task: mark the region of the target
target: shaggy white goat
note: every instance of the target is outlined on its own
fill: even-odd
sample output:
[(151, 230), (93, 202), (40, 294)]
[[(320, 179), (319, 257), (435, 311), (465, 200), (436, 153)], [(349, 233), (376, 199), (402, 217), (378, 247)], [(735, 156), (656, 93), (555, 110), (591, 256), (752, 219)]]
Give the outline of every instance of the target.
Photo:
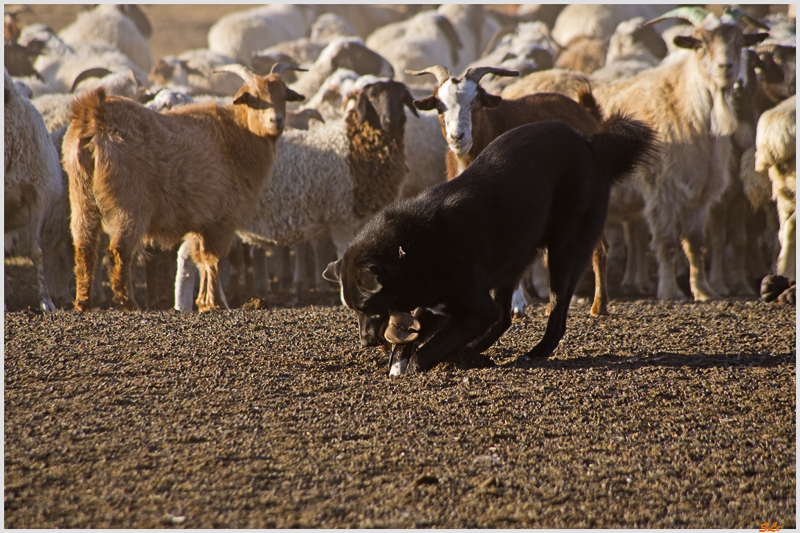
[(721, 19), (701, 8), (678, 8), (649, 23), (671, 18), (681, 18), (692, 22), (694, 29), (693, 37), (676, 37), (676, 44), (691, 51), (681, 60), (642, 71), (632, 78), (605, 85), (595, 85), (595, 93), (605, 113), (622, 111), (654, 125), (664, 146), (656, 163), (638, 173), (636, 182), (645, 198), (644, 213), (649, 223), (659, 266), (658, 299), (686, 299), (677, 284), (675, 270), (676, 253), (681, 242), (690, 264), (690, 284), (693, 297), (700, 301), (719, 297), (708, 285), (703, 264), (704, 230), (709, 206), (719, 198), (728, 180), (727, 171), (730, 148), (728, 136), (736, 130), (737, 120), (731, 102), (731, 91), (739, 73), (741, 48), (762, 41), (767, 34), (745, 34), (736, 24), (737, 11), (726, 12)]

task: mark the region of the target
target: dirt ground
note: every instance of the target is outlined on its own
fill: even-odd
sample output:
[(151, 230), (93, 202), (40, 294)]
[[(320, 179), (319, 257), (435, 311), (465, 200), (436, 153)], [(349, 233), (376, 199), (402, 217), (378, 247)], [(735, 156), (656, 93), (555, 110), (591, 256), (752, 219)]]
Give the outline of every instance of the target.
[[(522, 369), (512, 363), (545, 332), (544, 303), (536, 302), (486, 354), (493, 367), (446, 363), (421, 376), (389, 378), (383, 352), (359, 347), (355, 315), (339, 305), (336, 290), (303, 292), (291, 308), (284, 305), (292, 296), (279, 291), (266, 309), (181, 314), (175, 311), (123, 312), (103, 309), (84, 314), (65, 309), (44, 315), (36, 310), (32, 265), (27, 260), (5, 259), (6, 276), (12, 289), (4, 319), (4, 526), (10, 528), (259, 528), (419, 527), (442, 528), (759, 528), (765, 523), (796, 528), (796, 307), (780, 302), (765, 304), (754, 298), (683, 304), (612, 296), (609, 317), (589, 318), (587, 303), (572, 308), (566, 335), (552, 358)], [(205, 46), (205, 32), (217, 16), (239, 6), (143, 6), (154, 26), (153, 49), (156, 56)], [(82, 6), (38, 5), (24, 22), (43, 21), (60, 30)], [(140, 278), (136, 298), (145, 301)]]
[[(796, 309), (788, 304), (740, 300), (683, 304), (642, 300), (612, 300), (610, 317), (589, 318), (587, 304), (572, 308), (566, 336), (552, 358), (528, 368), (514, 368), (513, 361), (544, 334), (544, 303), (534, 304), (486, 354), (494, 367), (469, 369), (446, 363), (423, 376), (390, 378), (380, 349), (359, 349), (355, 316), (336, 303), (336, 291), (302, 294), (298, 307), (181, 314), (175, 311), (122, 312), (114, 310), (37, 312), (28, 307), (5, 312), (5, 527), (36, 528), (69, 527), (113, 528), (298, 527), (574, 528), (599, 527), (757, 528), (767, 521), (788, 528), (796, 526)], [(13, 285), (35, 306), (32, 266), (17, 260), (5, 261)]]

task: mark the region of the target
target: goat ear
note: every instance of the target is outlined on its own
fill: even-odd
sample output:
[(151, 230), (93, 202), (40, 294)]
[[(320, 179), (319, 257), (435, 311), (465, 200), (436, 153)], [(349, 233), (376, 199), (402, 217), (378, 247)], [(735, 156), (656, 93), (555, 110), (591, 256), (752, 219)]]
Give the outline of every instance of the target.
[(502, 102), (502, 97), (483, 92), (480, 99), (481, 106), (485, 108), (495, 108), (500, 106)]
[(695, 50), (701, 47), (702, 44), (701, 41), (690, 36), (684, 36), (678, 35), (672, 40), (677, 47), (682, 48)]
[(376, 265), (370, 266), (362, 269), (359, 284), (360, 287), (366, 291), (374, 294), (380, 291), (383, 286), (379, 279), (381, 271), (380, 267)]
[(332, 282), (341, 283), (340, 271), (341, 269), (341, 259), (330, 263), (327, 267), (323, 273), (323, 278), (327, 280)]
[(437, 109), (438, 105), (438, 100), (433, 94), (423, 99), (413, 100), (413, 106), (422, 111), (427, 111)]
[(765, 40), (769, 35), (768, 33), (756, 33), (754, 34), (746, 34), (742, 37), (744, 37), (744, 47), (750, 47)]
[(292, 90), (287, 87), (286, 92), (286, 101), (298, 102), (301, 101), (305, 100), (305, 96), (302, 95)]
[(411, 111), (418, 119), (419, 115), (415, 107), (415, 103), (410, 93), (406, 90), (403, 96), (403, 102)]
[(249, 92), (245, 91), (236, 96), (233, 101), (233, 105), (247, 105), (253, 101), (252, 95)]

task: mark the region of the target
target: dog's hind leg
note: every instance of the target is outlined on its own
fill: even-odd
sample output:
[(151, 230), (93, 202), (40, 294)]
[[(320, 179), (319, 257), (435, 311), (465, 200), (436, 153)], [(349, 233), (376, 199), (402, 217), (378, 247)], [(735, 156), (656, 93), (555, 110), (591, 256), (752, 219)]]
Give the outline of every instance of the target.
[(551, 309), (544, 335), (538, 344), (531, 349), (527, 354), (519, 358), (518, 362), (524, 363), (531, 359), (549, 357), (558, 345), (566, 330), (567, 315), (571, 299), (592, 252), (593, 248), (583, 243), (575, 243), (574, 245), (554, 251), (549, 250), (550, 282), (550, 301)]
[(493, 298), (502, 313), (500, 317), (486, 332), (469, 343), (469, 346), (481, 353), (494, 344), (508, 329), (511, 325), (512, 321), (512, 305), (513, 295), (517, 284), (511, 284), (511, 285), (499, 288), (494, 291)]

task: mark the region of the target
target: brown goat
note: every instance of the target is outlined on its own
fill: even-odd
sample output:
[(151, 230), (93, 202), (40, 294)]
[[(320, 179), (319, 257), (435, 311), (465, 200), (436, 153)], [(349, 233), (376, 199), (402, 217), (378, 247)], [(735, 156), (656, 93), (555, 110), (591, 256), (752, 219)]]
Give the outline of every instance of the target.
[(213, 309), (225, 303), (218, 280), (218, 260), (228, 253), (236, 228), (245, 224), (253, 216), (259, 191), (277, 156), (277, 141), (285, 129), (286, 101), (301, 101), (303, 97), (287, 87), (280, 74), (283, 70), (299, 68), (279, 63), (268, 76), (261, 77), (236, 64), (223, 69), (241, 75), (246, 82), (227, 106), (214, 103), (190, 104), (161, 113), (150, 110), (128, 99), (107, 96), (102, 88), (75, 97), (71, 109), (71, 123), (64, 139), (63, 160), (70, 181), (71, 227), (75, 247), (76, 309), (87, 310), (91, 308), (90, 293), (101, 226), (110, 234), (109, 271), (115, 301), (126, 310), (137, 310), (130, 270), (134, 254), (146, 239), (169, 247), (185, 237), (193, 243), (193, 260), (201, 267), (201, 287), (197, 302), (199, 311)]
[[(588, 82), (578, 93), (578, 102), (558, 93), (537, 93), (510, 100), (487, 93), (479, 84), (480, 78), (489, 73), (502, 76), (517, 76), (518, 72), (488, 67), (468, 69), (463, 79), (451, 77), (449, 70), (441, 66), (435, 66), (419, 71), (406, 71), (414, 75), (433, 74), (437, 80), (437, 86), (431, 96), (413, 102), (419, 110), (438, 110), (443, 134), (450, 148), (447, 152), (447, 179), (451, 180), (459, 174), (495, 139), (511, 129), (527, 124), (544, 121), (558, 121), (566, 123), (583, 135), (590, 136), (598, 131), (602, 120), (602, 113), (593, 96)], [(608, 314), (608, 297), (606, 275), (606, 259), (608, 244), (603, 234), (593, 253), (592, 264), (595, 277), (595, 296), (591, 311), (592, 316)]]

